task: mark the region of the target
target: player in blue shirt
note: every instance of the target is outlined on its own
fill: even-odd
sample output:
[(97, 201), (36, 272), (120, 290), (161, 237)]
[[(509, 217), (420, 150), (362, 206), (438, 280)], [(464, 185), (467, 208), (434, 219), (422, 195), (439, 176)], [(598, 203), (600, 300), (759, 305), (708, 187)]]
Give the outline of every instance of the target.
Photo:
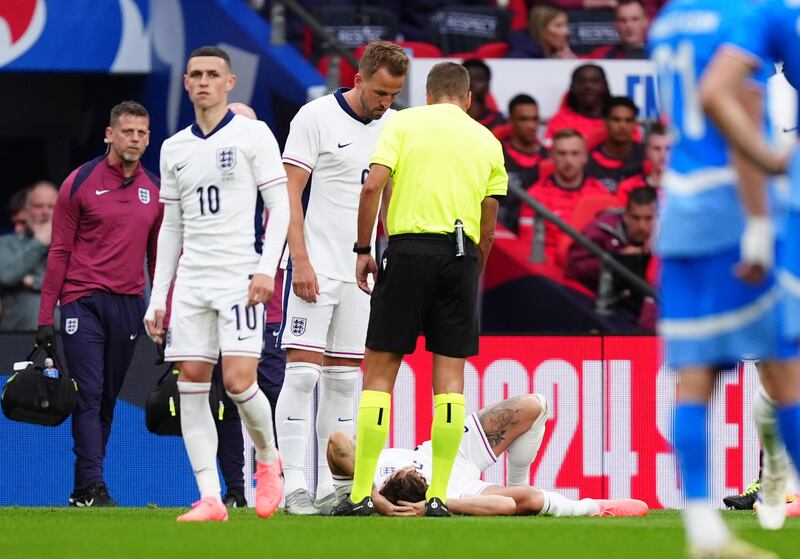
[[(772, 151), (752, 113), (737, 93), (743, 91), (750, 75), (773, 67), (772, 60), (783, 60), (785, 74), (791, 83), (800, 73), (800, 2), (767, 0), (754, 8), (752, 17), (734, 30), (711, 64), (701, 87), (703, 104), (725, 135), (753, 164), (770, 173), (782, 172), (787, 165), (787, 157)], [(761, 372), (763, 388), (755, 398), (754, 411), (765, 452), (759, 520), (764, 528), (775, 529), (782, 527), (785, 516), (784, 492), (789, 471), (787, 450), (796, 465), (800, 463), (800, 367), (796, 359), (784, 362), (782, 367), (770, 367)], [(800, 167), (796, 153), (789, 167), (791, 188), (780, 201), (778, 255), (778, 276), (782, 289), (782, 334), (788, 345), (796, 346), (800, 333), (800, 206)], [(744, 195), (758, 205), (766, 206), (762, 180), (743, 184)], [(760, 247), (765, 254), (771, 253), (768, 247)]]
[(662, 316), (658, 328), (665, 340), (667, 364), (679, 370), (680, 380), (674, 419), (674, 444), (680, 465), (686, 502), (684, 517), (690, 557), (739, 558), (765, 558), (775, 556), (732, 537), (718, 512), (708, 503), (708, 409), (716, 372), (733, 365), (744, 355), (770, 359), (782, 357), (777, 328), (779, 289), (757, 251), (740, 253), (740, 243), (746, 231), (770, 229), (770, 219), (753, 215), (747, 203), (744, 209), (737, 192), (738, 162), (731, 160), (725, 138), (703, 112), (699, 94), (700, 76), (737, 21), (749, 17), (751, 6), (747, 0), (673, 0), (662, 10), (650, 30), (648, 49), (658, 71), (661, 107), (669, 121), (675, 138), (670, 166), (663, 179), (665, 198), (658, 244), (662, 259)]

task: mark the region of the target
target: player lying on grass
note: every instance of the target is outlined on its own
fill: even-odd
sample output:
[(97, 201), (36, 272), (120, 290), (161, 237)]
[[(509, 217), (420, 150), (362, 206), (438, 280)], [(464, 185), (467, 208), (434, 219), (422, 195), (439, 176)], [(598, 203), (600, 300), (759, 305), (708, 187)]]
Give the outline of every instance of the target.
[[(465, 429), (447, 490), (447, 506), (452, 513), (483, 516), (510, 515), (587, 516), (645, 516), (649, 509), (644, 502), (632, 499), (612, 500), (586, 499), (574, 501), (557, 494), (530, 486), (530, 467), (538, 452), (543, 439), (547, 417), (547, 403), (541, 394), (532, 394), (508, 399), (482, 409), (466, 418)], [(431, 441), (426, 441), (414, 450), (391, 448), (382, 451), (378, 462), (372, 496), (377, 513), (390, 516), (415, 516), (424, 514), (426, 492), (432, 472)], [(347, 494), (352, 484), (355, 450), (354, 441), (343, 431), (337, 431), (329, 439), (327, 456), (339, 498)], [(508, 486), (493, 485), (480, 479), (481, 474), (496, 462), (503, 452), (508, 452)]]

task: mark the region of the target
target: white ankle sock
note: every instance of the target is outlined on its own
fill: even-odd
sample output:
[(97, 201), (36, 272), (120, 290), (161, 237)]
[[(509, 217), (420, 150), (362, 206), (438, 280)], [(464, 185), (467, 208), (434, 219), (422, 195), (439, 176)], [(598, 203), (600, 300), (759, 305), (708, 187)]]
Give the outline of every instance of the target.
[(342, 429), (352, 438), (354, 430), (354, 397), (359, 367), (330, 366), (323, 368), (320, 380), (320, 393), (316, 424), (318, 455), (316, 499), (322, 498), (334, 491), (334, 484), (327, 460), (327, 446), (330, 435), (337, 430)]
[(519, 437), (507, 447), (508, 458), (507, 463), (507, 477), (509, 486), (530, 485), (530, 468), (538, 453), (545, 433), (545, 425), (548, 415), (546, 402), (543, 396), (536, 394), (542, 406), (542, 410), (530, 429)]
[(261, 463), (272, 464), (278, 457), (272, 427), (272, 414), (270, 405), (266, 396), (260, 389), (256, 381), (241, 394), (226, 393), (237, 406), (239, 414), (256, 449), (256, 460)]
[(688, 541), (692, 544), (704, 550), (716, 550), (725, 545), (731, 536), (719, 512), (711, 508), (710, 504), (704, 499), (687, 501), (683, 514), (684, 523)]
[(589, 516), (600, 512), (600, 506), (592, 499), (583, 499), (579, 501), (573, 501), (557, 493), (542, 490), (544, 502), (542, 509), (538, 515), (545, 516), (563, 517), (572, 516)]
[(311, 424), (311, 403), (314, 388), (321, 373), (321, 367), (313, 363), (293, 362), (287, 364), (284, 382), (276, 406), (276, 427), (282, 460), (286, 495), (298, 489), (308, 489), (305, 477), (305, 459)]
[(787, 464), (787, 457), (786, 450), (778, 429), (775, 402), (766, 392), (763, 387), (759, 387), (753, 399), (753, 415), (764, 451), (765, 466), (772, 472), (779, 471), (785, 468)]
[(178, 381), (177, 385), (180, 395), (180, 418), (182, 434), (187, 453), (200, 491), (201, 498), (212, 497), (219, 499), (221, 491), (216, 461), (216, 456), (218, 441), (217, 433), (209, 403), (210, 382), (202, 383)]

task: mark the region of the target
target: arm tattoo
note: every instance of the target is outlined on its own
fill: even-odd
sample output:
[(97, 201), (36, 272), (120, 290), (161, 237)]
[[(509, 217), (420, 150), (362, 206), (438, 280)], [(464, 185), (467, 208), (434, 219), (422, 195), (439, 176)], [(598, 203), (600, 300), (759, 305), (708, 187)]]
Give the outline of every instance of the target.
[(347, 448), (343, 448), (336, 446), (333, 450), (337, 457), (343, 458), (347, 458), (351, 456), (350, 452)]

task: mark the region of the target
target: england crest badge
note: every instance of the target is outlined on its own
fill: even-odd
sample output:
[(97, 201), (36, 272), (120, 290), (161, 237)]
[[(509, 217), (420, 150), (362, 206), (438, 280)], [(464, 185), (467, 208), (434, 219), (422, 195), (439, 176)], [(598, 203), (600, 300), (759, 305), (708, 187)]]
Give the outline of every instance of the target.
[(140, 200), (143, 204), (149, 204), (150, 200), (150, 191), (145, 188), (139, 188), (138, 191), (138, 196)]
[(225, 148), (221, 148), (217, 150), (217, 166), (224, 172), (228, 172), (232, 171), (236, 164), (236, 147), (227, 147)]
[(297, 336), (301, 336), (305, 332), (306, 328), (306, 318), (293, 317), (291, 324), (291, 331), (293, 335)]
[(73, 335), (78, 330), (79, 320), (78, 318), (66, 318), (65, 323), (65, 332), (69, 335)]

